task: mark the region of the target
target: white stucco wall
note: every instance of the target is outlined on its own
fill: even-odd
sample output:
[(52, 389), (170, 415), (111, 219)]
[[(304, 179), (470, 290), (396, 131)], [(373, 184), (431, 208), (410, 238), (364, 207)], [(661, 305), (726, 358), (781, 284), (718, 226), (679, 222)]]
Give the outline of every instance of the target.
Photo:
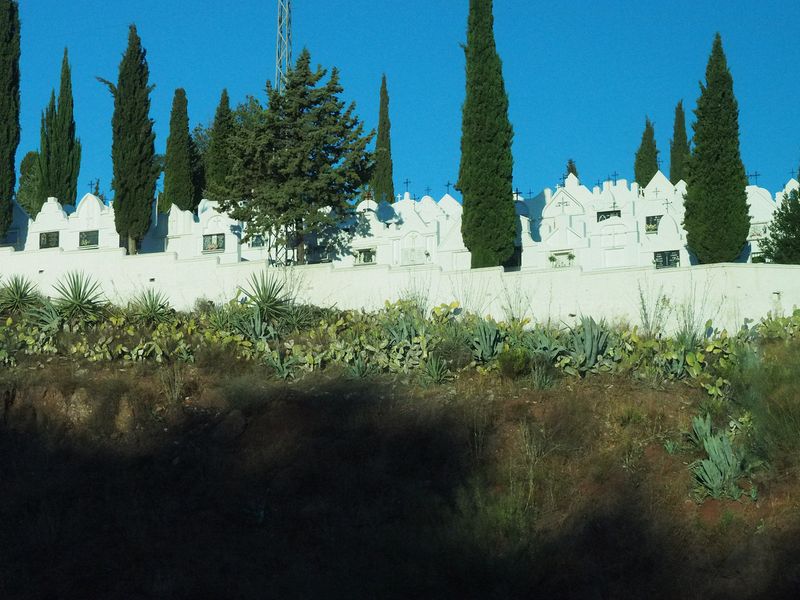
[[(656, 270), (652, 266), (585, 272), (578, 268), (527, 270), (505, 273), (499, 268), (444, 272), (439, 266), (397, 267), (370, 265), (344, 267), (327, 264), (271, 270), (297, 287), (301, 299), (316, 305), (372, 309), (379, 308), (386, 301), (412, 295), (422, 298), (429, 306), (458, 300), (464, 308), (501, 319), (508, 315), (508, 307), (537, 321), (570, 322), (581, 315), (639, 324), (640, 288), (648, 304), (653, 304), (660, 293), (668, 298), (677, 316), (680, 307), (692, 306), (699, 325), (710, 319), (723, 328), (737, 329), (746, 318), (759, 319), (771, 311), (787, 312), (800, 303), (800, 266), (737, 264), (686, 267)], [(98, 280), (110, 300), (121, 303), (150, 286), (167, 293), (176, 309), (190, 309), (199, 297), (220, 302), (232, 299), (251, 274), (266, 267), (259, 261), (222, 264), (218, 255), (180, 261), (174, 252), (126, 256), (123, 249), (84, 251), (51, 250), (16, 252), (10, 248), (0, 248), (0, 278), (19, 273), (36, 282), (44, 293), (52, 295), (52, 285), (70, 271), (81, 270)]]

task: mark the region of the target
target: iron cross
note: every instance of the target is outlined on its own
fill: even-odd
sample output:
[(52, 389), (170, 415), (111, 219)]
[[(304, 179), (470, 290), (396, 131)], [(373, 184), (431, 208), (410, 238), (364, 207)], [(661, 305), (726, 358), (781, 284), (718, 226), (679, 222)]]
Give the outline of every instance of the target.
[(758, 179), (761, 175), (757, 170), (752, 173), (751, 173), (746, 176), (750, 179), (754, 179), (755, 181), (755, 185), (759, 184), (758, 183)]
[(446, 187), (447, 193), (449, 196), (450, 190), (450, 188), (454, 185), (448, 180), (447, 184), (446, 182)]
[(409, 190), (409, 186), (411, 182), (407, 177), (403, 182), (405, 186), (405, 191), (408, 192)]
[(615, 170), (616, 171), (609, 176), (611, 178), (613, 178), (613, 182), (616, 186), (617, 182), (617, 178), (619, 177), (619, 173)]

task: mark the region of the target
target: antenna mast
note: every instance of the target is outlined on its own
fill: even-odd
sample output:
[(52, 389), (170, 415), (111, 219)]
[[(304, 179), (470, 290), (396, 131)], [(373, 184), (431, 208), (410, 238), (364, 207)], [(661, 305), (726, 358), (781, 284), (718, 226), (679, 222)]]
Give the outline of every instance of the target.
[(288, 71), (291, 67), (292, 55), (292, 45), (291, 8), (292, 0), (278, 0), (277, 34), (276, 51), (276, 70), (274, 82), (274, 87), (278, 92), (282, 92), (285, 84)]

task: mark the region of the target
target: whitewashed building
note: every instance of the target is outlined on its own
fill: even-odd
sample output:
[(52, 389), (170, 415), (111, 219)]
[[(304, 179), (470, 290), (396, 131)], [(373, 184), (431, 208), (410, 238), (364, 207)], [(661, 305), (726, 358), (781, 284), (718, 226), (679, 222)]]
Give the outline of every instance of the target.
[[(686, 234), (683, 228), (685, 182), (672, 183), (659, 171), (645, 187), (624, 180), (608, 181), (589, 190), (573, 175), (567, 176), (563, 185), (530, 198), (514, 197), (518, 220), (519, 269), (532, 270), (575, 267), (585, 271), (638, 267), (663, 268), (689, 266), (692, 260), (686, 245)], [(356, 206), (355, 217), (345, 225), (351, 236), (344, 246), (332, 251), (317, 247), (313, 240), (307, 240), (306, 255), (314, 262), (330, 262), (334, 268), (384, 266), (393, 267), (435, 266), (447, 272), (470, 269), (470, 255), (461, 238), (462, 205), (448, 193), (438, 201), (427, 195), (417, 202), (407, 193), (392, 203), (364, 200)], [(195, 212), (182, 210), (173, 205), (168, 214), (157, 214), (154, 202), (151, 228), (139, 248), (143, 254), (170, 253), (180, 260), (216, 257), (218, 263), (229, 264), (248, 261), (290, 265), (294, 254), (268, 236), (254, 236), (242, 243), (247, 225), (220, 212), (218, 203), (203, 199)], [(113, 206), (88, 193), (75, 207), (61, 205), (51, 197), (32, 221), (15, 203), (13, 224), (0, 246), (3, 257), (15, 252), (64, 251), (85, 251), (121, 248), (115, 227)], [(746, 187), (751, 218), (750, 241), (739, 262), (760, 257), (759, 243), (784, 195), (800, 187), (794, 178), (774, 197), (765, 189), (755, 186)]]

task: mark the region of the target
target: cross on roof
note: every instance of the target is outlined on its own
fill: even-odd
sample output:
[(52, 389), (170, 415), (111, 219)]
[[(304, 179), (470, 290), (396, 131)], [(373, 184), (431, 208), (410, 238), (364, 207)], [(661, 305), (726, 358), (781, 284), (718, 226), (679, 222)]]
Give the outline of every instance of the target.
[(596, 182), (596, 186), (599, 188), (602, 187), (602, 183), (601, 179), (598, 178)]
[(450, 192), (450, 188), (454, 185), (448, 180), (446, 184), (445, 183), (447, 192), (448, 196)]
[(616, 186), (617, 182), (617, 178), (619, 177), (619, 174), (616, 170), (608, 177), (613, 178), (613, 182)]
[(669, 212), (669, 208), (672, 204), (672, 201), (668, 198), (666, 198), (662, 203), (662, 204), (665, 208), (667, 212)]
[(567, 176), (568, 178), (568, 173), (565, 173), (560, 176), (561, 185), (564, 186)]
[(659, 170), (661, 166), (663, 161), (662, 160), (659, 156), (656, 160), (657, 160), (657, 164), (659, 168)]
[(403, 182), (405, 186), (405, 191), (408, 192), (409, 190), (409, 186), (411, 182), (407, 177)]
[(533, 197), (533, 193), (531, 189), (529, 187), (528, 195), (528, 199), (532, 199)]
[(430, 186), (429, 186), (425, 188), (426, 194), (427, 195), (429, 196), (431, 192), (431, 190)]
[(751, 173), (746, 176), (750, 179), (755, 179), (755, 183), (757, 186), (758, 182), (758, 179), (761, 175), (757, 170), (752, 173)]
[(517, 186), (514, 191), (515, 200), (516, 199), (521, 197), (521, 195), (520, 191), (518, 187)]

